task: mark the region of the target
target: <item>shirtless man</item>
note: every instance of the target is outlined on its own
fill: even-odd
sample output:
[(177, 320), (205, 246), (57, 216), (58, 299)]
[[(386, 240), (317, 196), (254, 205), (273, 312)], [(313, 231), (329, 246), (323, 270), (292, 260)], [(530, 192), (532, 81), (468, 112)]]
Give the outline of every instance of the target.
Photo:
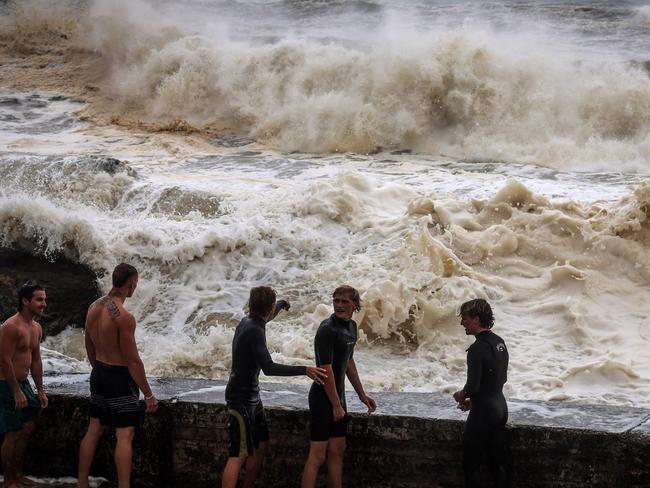
[(139, 356), (135, 339), (136, 320), (124, 307), (125, 300), (132, 296), (138, 281), (137, 271), (133, 266), (122, 263), (115, 268), (112, 275), (113, 287), (109, 293), (92, 304), (89, 308), (86, 320), (85, 342), (88, 358), (93, 368), (90, 378), (91, 401), (89, 426), (80, 446), (78, 488), (88, 488), (88, 476), (98, 442), (107, 425), (115, 426), (117, 442), (114, 455), (119, 488), (129, 488), (130, 482), (134, 429), (140, 418), (139, 391), (144, 394), (146, 412), (151, 413), (157, 411), (158, 403), (148, 383), (143, 364)]
[[(7, 320), (0, 329), (0, 434), (4, 434), (1, 452), (5, 488), (17, 488), (23, 484), (36, 484), (23, 475), (22, 468), (28, 441), (35, 428), (34, 420), (42, 408), (48, 407), (48, 400), (43, 387), (43, 370), (40, 352), (40, 343), (42, 336), (42, 327), (34, 319), (42, 316), (46, 307), (46, 295), (44, 289), (36, 283), (28, 282), (20, 288), (18, 295), (18, 312)], [(37, 389), (36, 395), (27, 378), (30, 371)]]

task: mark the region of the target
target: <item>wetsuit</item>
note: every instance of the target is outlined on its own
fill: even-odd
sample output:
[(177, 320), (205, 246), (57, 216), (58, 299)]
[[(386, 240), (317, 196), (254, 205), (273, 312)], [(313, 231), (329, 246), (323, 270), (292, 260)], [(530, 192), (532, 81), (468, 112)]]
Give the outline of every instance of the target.
[(468, 366), (467, 381), (463, 389), (464, 397), (471, 399), (471, 406), (463, 437), (464, 456), (463, 463), (466, 487), (481, 487), (480, 466), (484, 454), (488, 453), (488, 462), (498, 488), (508, 487), (505, 427), (508, 417), (508, 408), (502, 389), (507, 380), (507, 372), (509, 357), (505, 342), (499, 336), (488, 330), (476, 335), (476, 341), (467, 349), (467, 362)]
[[(337, 392), (343, 408), (347, 412), (345, 393), (345, 379), (349, 361), (352, 357), (357, 338), (357, 324), (352, 320), (347, 321), (338, 318), (333, 313), (329, 318), (323, 321), (320, 325), (315, 338), (315, 356), (317, 366), (330, 364), (332, 368)], [(342, 420), (334, 422), (332, 405), (322, 384), (313, 383), (309, 393), (309, 404), (311, 416), (311, 441), (325, 441), (332, 437), (345, 437), (347, 430), (347, 414)]]
[[(259, 393), (259, 374), (261, 369), (266, 376), (295, 376), (306, 374), (305, 366), (290, 366), (274, 363), (266, 345), (265, 328), (265, 320), (255, 316), (246, 316), (235, 330), (232, 346), (232, 366), (225, 394), (229, 416), (229, 427), (230, 441), (229, 456), (234, 457), (242, 457), (252, 455), (254, 448), (258, 447), (260, 442), (269, 441), (269, 433)], [(287, 305), (281, 300), (277, 303), (274, 316)]]

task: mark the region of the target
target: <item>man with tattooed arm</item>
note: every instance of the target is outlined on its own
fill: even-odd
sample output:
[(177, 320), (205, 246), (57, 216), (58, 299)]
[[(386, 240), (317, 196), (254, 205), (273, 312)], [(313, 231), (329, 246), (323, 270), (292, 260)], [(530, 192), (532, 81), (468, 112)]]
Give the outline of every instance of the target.
[(122, 263), (115, 268), (112, 275), (113, 288), (107, 295), (94, 302), (89, 308), (86, 319), (85, 342), (88, 358), (92, 366), (90, 381), (91, 398), (90, 403), (90, 419), (87, 431), (80, 445), (78, 488), (88, 488), (88, 476), (98, 442), (106, 427), (110, 425), (116, 427), (115, 461), (119, 488), (129, 488), (130, 482), (134, 429), (140, 418), (139, 391), (144, 394), (146, 412), (151, 413), (157, 411), (158, 403), (148, 383), (144, 367), (139, 355), (135, 339), (136, 320), (124, 307), (125, 300), (132, 296), (137, 286), (138, 272), (133, 266)]

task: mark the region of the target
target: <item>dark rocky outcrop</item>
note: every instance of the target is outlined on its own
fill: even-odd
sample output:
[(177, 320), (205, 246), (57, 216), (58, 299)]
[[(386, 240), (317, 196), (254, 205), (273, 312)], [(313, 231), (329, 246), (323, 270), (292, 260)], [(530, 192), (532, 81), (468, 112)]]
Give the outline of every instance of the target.
[(0, 247), (0, 322), (4, 320), (16, 312), (18, 288), (28, 280), (35, 280), (45, 288), (48, 299), (47, 314), (40, 320), (45, 336), (57, 334), (67, 327), (83, 327), (88, 306), (100, 296), (96, 274), (87, 267), (60, 257), (52, 261), (23, 252)]

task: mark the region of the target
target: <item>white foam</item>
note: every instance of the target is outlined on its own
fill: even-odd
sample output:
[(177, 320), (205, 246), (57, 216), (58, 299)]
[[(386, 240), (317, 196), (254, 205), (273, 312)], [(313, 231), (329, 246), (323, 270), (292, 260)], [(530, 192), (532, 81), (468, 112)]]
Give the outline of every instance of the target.
[[(271, 284), (292, 301), (292, 309), (267, 326), (267, 342), (276, 361), (293, 364), (313, 364), (313, 337), (318, 325), (331, 312), (330, 293), (339, 283), (351, 283), (362, 291), (364, 307), (357, 316), (361, 338), (355, 357), (367, 389), (453, 392), (465, 376), (465, 348), (471, 343), (458, 324), (457, 307), (468, 298), (485, 297), (495, 306), (497, 332), (505, 338), (512, 357), (507, 395), (535, 399), (575, 399), (646, 406), (650, 397), (649, 318), (650, 181), (644, 180), (648, 159), (648, 79), (643, 73), (614, 60), (575, 62), (537, 50), (527, 55), (502, 49), (504, 40), (465, 30), (431, 32), (416, 40), (394, 29), (391, 37), (364, 47), (289, 36), (273, 44), (194, 35), (135, 4), (111, 11), (106, 2), (97, 2), (87, 47), (96, 49), (112, 63), (114, 95), (124, 103), (139, 104), (147, 117), (186, 117), (196, 124), (221, 124), (253, 135), (281, 148), (319, 150), (413, 147), (454, 157), (391, 154), (283, 155), (266, 148), (253, 155), (240, 148), (216, 148), (181, 135), (122, 132), (129, 141), (142, 137), (144, 147), (109, 141), (117, 129), (92, 128), (93, 138), (81, 151), (114, 154), (128, 160), (138, 173), (102, 171), (79, 155), (48, 157), (29, 155), (30, 147), (17, 145), (0, 166), (0, 243), (47, 255), (62, 253), (101, 273), (126, 260), (140, 269), (139, 288), (127, 304), (139, 323), (135, 336), (150, 374), (225, 378), (230, 366), (232, 336), (252, 285)], [(85, 368), (80, 332), (70, 331), (47, 341), (45, 346), (67, 356), (49, 355), (48, 369), (70, 371)], [(540, 162), (564, 171), (509, 164), (470, 163), (457, 160), (470, 156)], [(597, 167), (607, 170), (602, 175), (569, 172)], [(60, 153), (44, 141), (42, 154)], [(104, 291), (110, 287), (108, 272), (100, 280)]]

